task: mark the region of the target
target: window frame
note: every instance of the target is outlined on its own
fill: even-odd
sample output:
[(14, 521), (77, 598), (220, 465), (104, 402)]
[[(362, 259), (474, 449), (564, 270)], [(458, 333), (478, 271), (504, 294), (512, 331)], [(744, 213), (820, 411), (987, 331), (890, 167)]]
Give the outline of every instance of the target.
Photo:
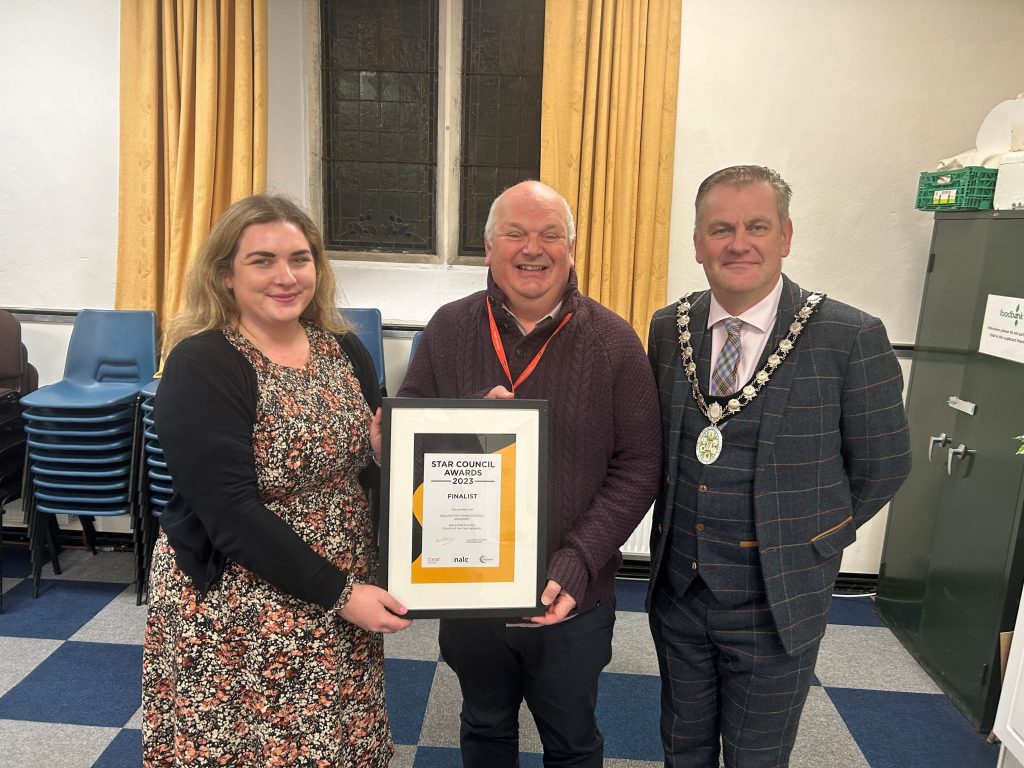
[[(439, 33), (438, 38), (438, 76), (437, 139), (435, 212), (436, 220), (434, 253), (418, 253), (387, 250), (327, 250), (328, 258), (335, 261), (474, 266), (483, 266), (483, 255), (459, 255), (459, 232), (462, 143), (462, 62), (463, 0), (438, 0)], [(306, 0), (307, 14), (310, 21), (305, 32), (307, 44), (312, 53), (307, 59), (307, 81), (309, 85), (309, 152), (310, 158), (309, 195), (311, 216), (322, 229), (324, 224), (322, 97), (320, 6), (319, 0)]]

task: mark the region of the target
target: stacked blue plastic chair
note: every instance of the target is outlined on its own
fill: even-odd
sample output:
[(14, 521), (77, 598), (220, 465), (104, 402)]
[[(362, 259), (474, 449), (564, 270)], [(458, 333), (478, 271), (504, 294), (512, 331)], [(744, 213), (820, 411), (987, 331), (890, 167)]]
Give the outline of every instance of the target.
[(134, 514), (135, 504), (139, 401), (141, 387), (152, 379), (155, 368), (155, 315), (150, 311), (82, 310), (76, 318), (68, 350), (63, 380), (21, 398), (28, 450), (25, 506), (32, 560), (34, 598), (38, 594), (39, 576), (48, 553), (58, 574), (57, 545), (48, 519), (54, 515), (77, 515), (87, 543), (95, 553), (94, 517)]
[(412, 338), (409, 359), (408, 361), (410, 365), (414, 358), (424, 331), (418, 331), (414, 333)]
[(408, 371), (412, 364), (414, 359), (421, 339), (424, 331), (416, 331), (412, 337), (409, 355), (407, 363), (406, 374), (408, 376)]
[(141, 402), (142, 438), (137, 459), (139, 463), (138, 504), (139, 513), (136, 544), (136, 599), (137, 605), (141, 603), (146, 593), (151, 555), (159, 530), (159, 519), (173, 492), (172, 482), (155, 427), (154, 410), (155, 397), (159, 384), (159, 379), (155, 379), (141, 389)]
[(386, 387), (383, 342), (382, 315), (378, 308), (339, 308), (343, 318), (353, 325), (356, 334), (368, 350), (378, 376), (378, 381), (382, 394), (386, 396)]

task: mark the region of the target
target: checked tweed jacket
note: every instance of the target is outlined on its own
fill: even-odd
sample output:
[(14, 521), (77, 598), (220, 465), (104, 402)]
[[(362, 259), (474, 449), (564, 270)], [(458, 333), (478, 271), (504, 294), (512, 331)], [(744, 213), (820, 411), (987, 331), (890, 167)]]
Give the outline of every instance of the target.
[[(795, 654), (818, 642), (825, 630), (832, 592), (844, 548), (856, 540), (856, 530), (892, 498), (910, 471), (910, 455), (906, 415), (902, 399), (902, 374), (881, 320), (827, 297), (811, 318), (789, 354), (757, 396), (764, 399), (756, 456), (753, 508), (766, 595), (781, 642), (788, 653)], [(681, 365), (675, 303), (657, 311), (651, 321), (648, 353), (659, 389), (665, 462), (662, 487), (655, 504), (651, 546), (651, 578), (647, 601), (658, 586), (658, 570), (669, 567), (666, 543), (671, 528), (684, 408), (695, 405)], [(785, 276), (775, 328), (767, 343), (761, 362), (775, 349), (809, 294)], [(710, 290), (691, 298), (690, 322), (691, 344), (698, 351), (705, 339), (710, 303)], [(706, 392), (708, 371), (698, 371), (702, 389)]]

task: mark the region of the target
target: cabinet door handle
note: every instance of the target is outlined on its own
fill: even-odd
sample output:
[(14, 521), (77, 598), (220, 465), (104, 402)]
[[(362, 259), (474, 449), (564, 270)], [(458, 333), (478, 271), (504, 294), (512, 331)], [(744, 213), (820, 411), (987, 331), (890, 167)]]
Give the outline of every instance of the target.
[(948, 449), (947, 462), (947, 475), (951, 477), (952, 471), (952, 463), (954, 457), (961, 459), (967, 455), (973, 455), (977, 452), (971, 449), (967, 449), (965, 445), (961, 443), (956, 449), (952, 448)]
[(930, 436), (928, 446), (928, 461), (931, 462), (933, 449), (937, 444), (941, 448), (947, 443), (951, 442), (951, 438), (947, 436), (943, 431), (937, 436)]

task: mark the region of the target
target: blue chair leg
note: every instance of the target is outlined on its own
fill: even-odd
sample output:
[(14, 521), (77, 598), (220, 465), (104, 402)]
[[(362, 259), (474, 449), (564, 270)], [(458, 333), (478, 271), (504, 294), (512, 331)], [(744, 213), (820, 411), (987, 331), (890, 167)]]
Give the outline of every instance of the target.
[(46, 517), (41, 513), (33, 511), (31, 521), (29, 522), (30, 554), (32, 573), (32, 595), (34, 600), (38, 595), (40, 574), (42, 566), (48, 547), (47, 539), (51, 536), (48, 522), (41, 518)]
[(146, 510), (144, 513), (147, 519), (143, 544), (141, 578), (140, 591), (143, 599), (148, 601), (148, 581), (152, 555), (159, 532), (159, 521)]

